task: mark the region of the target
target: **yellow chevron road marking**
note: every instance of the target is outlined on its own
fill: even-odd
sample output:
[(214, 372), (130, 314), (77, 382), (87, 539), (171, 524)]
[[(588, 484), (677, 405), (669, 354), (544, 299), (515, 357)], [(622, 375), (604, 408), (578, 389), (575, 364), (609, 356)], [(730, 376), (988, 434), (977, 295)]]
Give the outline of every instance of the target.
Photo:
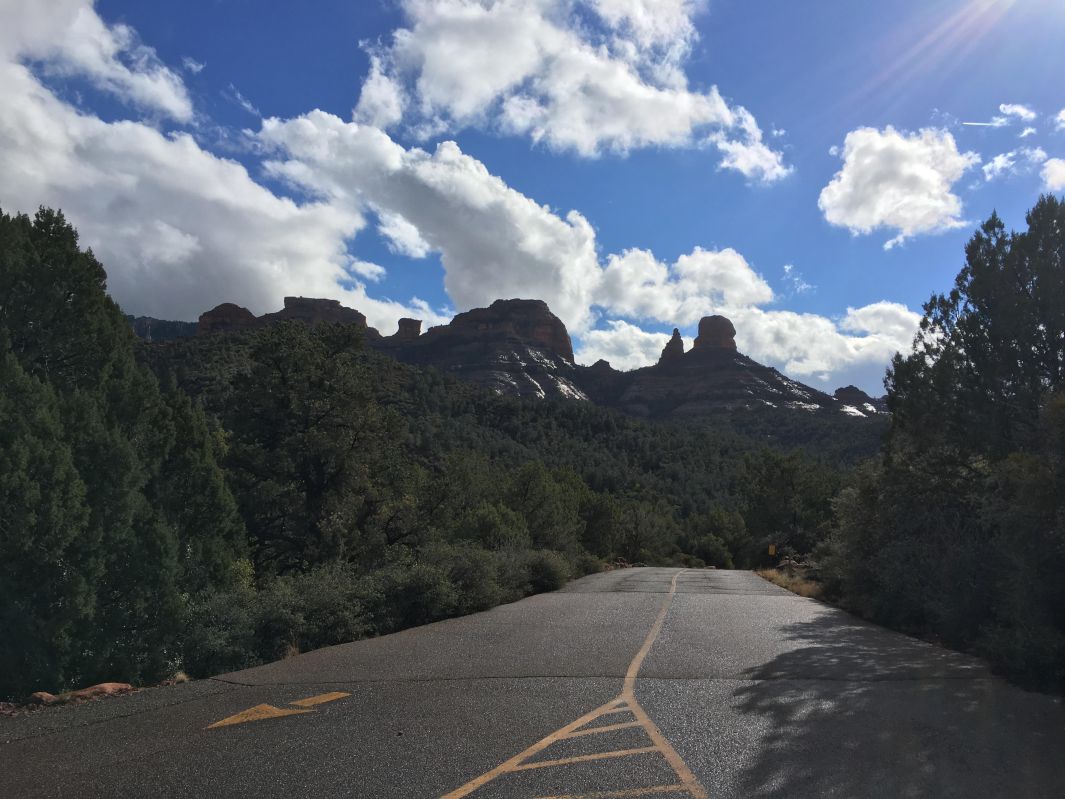
[[(627, 757), (632, 755), (657, 753), (664, 757), (680, 782), (674, 784), (562, 795), (543, 799), (594, 799), (598, 797), (632, 797), (666, 793), (684, 793), (693, 799), (707, 799), (707, 793), (695, 778), (690, 769), (636, 700), (635, 685), (642, 664), (661, 631), (676, 591), (677, 581), (683, 570), (673, 577), (669, 592), (649, 633), (627, 669), (622, 692), (619, 696), (549, 735), (503, 763), (445, 795), (441, 799), (463, 799), (502, 775), (534, 769), (564, 767), (571, 764)], [(651, 740), (650, 746), (538, 761), (530, 761), (535, 755), (563, 740), (628, 728), (640, 728)], [(601, 717), (619, 713), (631, 713), (636, 721), (592, 727), (587, 726)]]
[(206, 729), (212, 729), (268, 719), (314, 712), (306, 709), (285, 709), (266, 704), (261, 704), (209, 725)]
[(261, 704), (209, 725), (206, 729), (213, 729), (269, 719), (316, 712), (312, 709), (319, 705), (345, 698), (352, 694), (344, 692), (330, 692), (295, 701), (288, 703), (296, 708), (281, 708), (266, 704)]
[(345, 698), (352, 694), (344, 692), (331, 692), (288, 703), (291, 705), (299, 707), (312, 707)]

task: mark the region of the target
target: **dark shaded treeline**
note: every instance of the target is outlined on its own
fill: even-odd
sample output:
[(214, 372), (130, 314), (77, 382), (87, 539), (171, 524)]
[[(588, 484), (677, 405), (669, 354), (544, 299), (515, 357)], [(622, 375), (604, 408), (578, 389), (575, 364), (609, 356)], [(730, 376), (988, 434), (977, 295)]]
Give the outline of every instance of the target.
[(107, 295), (104, 270), (59, 213), (42, 209), (35, 218), (0, 216), (0, 613), (6, 644), (0, 651), (0, 696), (16, 696), (102, 680), (154, 681), (183, 668), (196, 676), (476, 610), (560, 585), (567, 578), (614, 561), (724, 565), (756, 563), (769, 540), (805, 551), (826, 536), (842, 459), (872, 453), (883, 429), (873, 420), (745, 413), (687, 424), (652, 425), (583, 403), (510, 400), (364, 350), (357, 327), (288, 323), (246, 333), (149, 344), (136, 342), (121, 311)]
[(1065, 204), (1047, 195), (1027, 214), (1028, 230), (1008, 233), (998, 216), (991, 216), (966, 246), (966, 262), (950, 292), (929, 299), (912, 353), (896, 356), (886, 379), (893, 425), (881, 458), (859, 469), (836, 501), (836, 532), (821, 553), (830, 590), (866, 617), (982, 654), (1007, 674), (1029, 686), (1059, 690), (1065, 688)]

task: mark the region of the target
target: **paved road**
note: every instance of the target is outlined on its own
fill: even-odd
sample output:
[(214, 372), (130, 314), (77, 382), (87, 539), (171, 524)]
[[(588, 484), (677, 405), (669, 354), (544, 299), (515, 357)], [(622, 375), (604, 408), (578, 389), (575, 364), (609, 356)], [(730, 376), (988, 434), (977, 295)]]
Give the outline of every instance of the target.
[(0, 795), (15, 797), (281, 797), (662, 797), (1065, 797), (1065, 709), (1059, 701), (1016, 689), (989, 675), (982, 663), (870, 625), (819, 603), (791, 595), (750, 573), (646, 568), (609, 573), (581, 579), (560, 590), (476, 615), (330, 649), (222, 677), (14, 719), (0, 719)]

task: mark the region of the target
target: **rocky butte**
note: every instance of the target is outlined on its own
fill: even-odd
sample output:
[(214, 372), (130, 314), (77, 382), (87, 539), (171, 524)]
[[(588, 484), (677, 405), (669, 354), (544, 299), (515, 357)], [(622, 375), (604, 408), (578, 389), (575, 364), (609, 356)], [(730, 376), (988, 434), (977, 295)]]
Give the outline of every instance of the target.
[(496, 301), (487, 308), (474, 309), (457, 315), (448, 325), (434, 327), (416, 338), (388, 344), (384, 347), (400, 360), (413, 364), (431, 366), (505, 395), (583, 399), (588, 399), (574, 382), (581, 367), (574, 366), (572, 343), (564, 323), (540, 300), (509, 299)]
[[(507, 396), (587, 400), (641, 417), (691, 417), (727, 410), (764, 407), (840, 413), (857, 417), (874, 416), (886, 410), (882, 399), (874, 399), (852, 385), (839, 389), (834, 397), (786, 377), (775, 369), (762, 365), (737, 350), (735, 324), (719, 314), (701, 319), (692, 350), (686, 351), (680, 332), (676, 328), (655, 365), (631, 371), (617, 371), (602, 359), (591, 366), (575, 365), (571, 339), (563, 322), (541, 300), (507, 299), (458, 314), (449, 324), (433, 327), (422, 333), (419, 319), (401, 319), (396, 333), (386, 337), (368, 325), (364, 315), (333, 300), (286, 296), (282, 310), (257, 317), (245, 308), (226, 302), (202, 314), (196, 327), (197, 335), (237, 333), (292, 319), (310, 325), (322, 323), (355, 324), (365, 330), (368, 346), (409, 364), (431, 367)], [(160, 320), (130, 319), (136, 330), (160, 329)], [(191, 332), (191, 325), (172, 328)]]
[(588, 392), (604, 404), (612, 405), (634, 415), (649, 417), (671, 417), (696, 416), (723, 410), (760, 407), (788, 408), (809, 411), (825, 409), (840, 410), (840, 401), (817, 390), (786, 377), (775, 369), (760, 364), (737, 351), (736, 328), (730, 320), (722, 316), (708, 316), (699, 321), (698, 334), (690, 351), (685, 352), (683, 341), (676, 329), (656, 365), (626, 373), (612, 385), (608, 396), (601, 396), (593, 389)]

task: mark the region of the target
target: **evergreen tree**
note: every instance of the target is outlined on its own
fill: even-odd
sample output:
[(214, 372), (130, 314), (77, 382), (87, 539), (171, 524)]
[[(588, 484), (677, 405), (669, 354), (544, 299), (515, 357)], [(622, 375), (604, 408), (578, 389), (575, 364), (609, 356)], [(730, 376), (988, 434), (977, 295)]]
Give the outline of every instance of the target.
[[(43, 209), (33, 218), (0, 216), (0, 336), (4, 337), (7, 353), (24, 373), (47, 387), (56, 419), (55, 457), (70, 464), (82, 496), (84, 520), (67, 526), (56, 516), (51, 536), (64, 542), (64, 568), (78, 588), (78, 603), (65, 602), (66, 583), (41, 583), (47, 597), (38, 604), (53, 611), (57, 618), (43, 622), (66, 630), (70, 640), (43, 637), (40, 643), (55, 666), (40, 671), (45, 690), (102, 679), (152, 680), (177, 667), (177, 635), (184, 613), (183, 591), (203, 585), (205, 573), (217, 573), (239, 553), (240, 537), (231, 499), (211, 454), (211, 440), (205, 425), (197, 425), (191, 406), (164, 401), (154, 376), (135, 361), (133, 337), (121, 312), (107, 295), (103, 268), (90, 252), (79, 249), (77, 234), (60, 213)], [(72, 612), (85, 622), (74, 627), (63, 621)], [(24, 404), (10, 407), (9, 413), (30, 413)], [(184, 479), (175, 479), (166, 467), (182, 469)], [(9, 480), (21, 478), (17, 465)]]
[(994, 214), (968, 242), (965, 264), (949, 294), (930, 298), (912, 354), (896, 356), (887, 381), (893, 418), (891, 434), (881, 462), (862, 469), (836, 502), (839, 529), (827, 554), (827, 572), (835, 588), (853, 607), (883, 622), (932, 634), (954, 645), (978, 650), (1015, 676), (1040, 686), (1065, 686), (1065, 593), (1059, 577), (1065, 567), (1065, 493), (1061, 489), (1062, 393), (1065, 389), (1065, 203), (1046, 196), (1027, 214), (1028, 230), (1008, 233)]
[(367, 378), (357, 358), (360, 337), (356, 328), (325, 325), (312, 329), (298, 323), (280, 324), (256, 334), (250, 343), (250, 373), (236, 377), (236, 389), (223, 415), (232, 438), (226, 462), (239, 498), (242, 516), (255, 542), (255, 552), (259, 565), (282, 574), (333, 560), (355, 560), (380, 556), (390, 537), (398, 535), (390, 527), (400, 509), (393, 487), (404, 478), (402, 460), (393, 456), (390, 420), (368, 396)]
[(75, 469), (69, 448), (65, 444), (57, 399), (48, 386), (25, 372), (13, 354), (5, 335), (0, 330), (0, 545), (0, 627), (3, 631), (3, 644), (0, 648), (0, 695), (25, 693), (39, 686), (62, 685), (69, 678), (68, 664), (87, 625), (91, 623), (94, 607), (93, 584), (99, 573), (96, 563), (78, 558), (76, 545), (85, 533), (89, 516), (85, 501), (85, 489)]

